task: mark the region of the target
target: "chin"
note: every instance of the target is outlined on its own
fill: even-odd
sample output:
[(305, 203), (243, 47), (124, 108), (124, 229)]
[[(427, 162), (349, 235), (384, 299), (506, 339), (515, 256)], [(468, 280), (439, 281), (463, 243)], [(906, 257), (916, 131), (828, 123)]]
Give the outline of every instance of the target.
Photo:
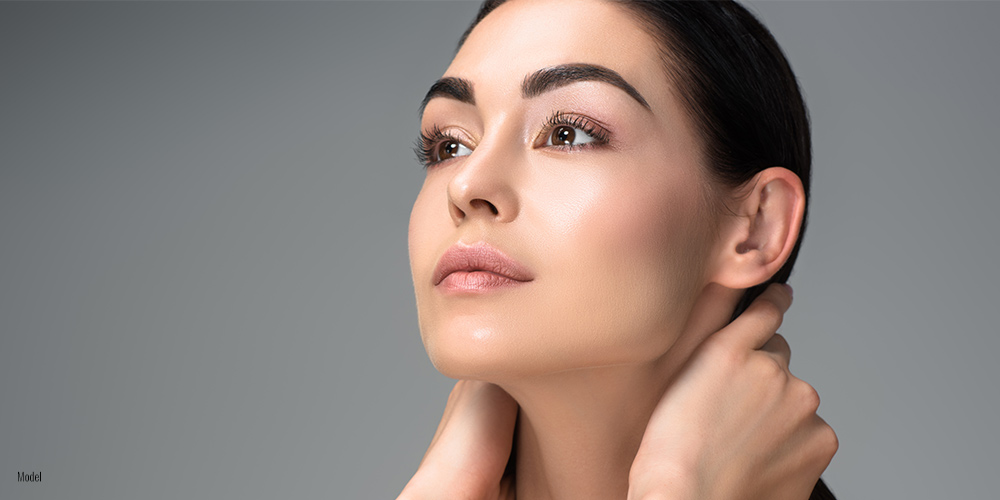
[(628, 300), (615, 308), (595, 300), (590, 307), (569, 306), (546, 301), (544, 296), (531, 300), (487, 301), (483, 298), (441, 305), (422, 302), (418, 308), (418, 317), (421, 336), (429, 358), (438, 371), (449, 378), (481, 380), (491, 382), (534, 377), (573, 370), (620, 365), (642, 364), (651, 362), (668, 350), (676, 335), (671, 326), (670, 315), (661, 311), (660, 304), (646, 304), (639, 300)]
[(477, 356), (459, 355), (451, 351), (440, 353), (428, 351), (433, 365), (441, 373), (447, 377), (457, 379), (477, 380), (494, 383), (498, 383), (509, 380), (529, 378), (580, 367), (564, 367), (523, 359), (517, 360), (494, 356)]
[(471, 329), (435, 330), (424, 334), (424, 344), (431, 362), (438, 371), (449, 378), (476, 380), (497, 383), (504, 381), (542, 376), (564, 371), (615, 365), (636, 364), (650, 361), (650, 353), (656, 351), (649, 346), (637, 350), (635, 346), (611, 345), (602, 346), (586, 345), (568, 345), (564, 343), (549, 345), (544, 342), (533, 342), (503, 334), (512, 332), (501, 332), (480, 328), (479, 330)]
[(499, 332), (482, 327), (478, 328), (454, 328), (425, 331), (423, 337), (425, 348), (432, 363), (437, 370), (449, 378), (493, 381), (521, 373), (537, 371), (536, 363), (519, 354), (515, 347), (517, 343), (508, 338), (504, 338)]

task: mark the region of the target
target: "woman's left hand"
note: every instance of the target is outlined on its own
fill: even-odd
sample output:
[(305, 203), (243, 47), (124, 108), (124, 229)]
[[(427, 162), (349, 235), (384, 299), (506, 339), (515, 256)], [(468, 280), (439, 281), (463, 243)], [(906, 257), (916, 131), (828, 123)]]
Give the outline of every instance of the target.
[[(717, 332), (713, 333), (740, 294), (719, 287), (707, 289), (699, 302), (703, 310), (694, 316), (693, 327), (709, 333), (691, 332), (700, 342), (689, 356), (687, 364), (669, 386), (650, 419), (630, 471), (628, 500), (667, 499), (673, 500), (806, 499), (838, 448), (837, 436), (816, 413), (820, 400), (812, 386), (789, 373), (790, 350), (786, 341), (776, 332), (792, 300), (789, 288), (772, 284), (741, 316)], [(705, 314), (705, 309), (718, 309)]]

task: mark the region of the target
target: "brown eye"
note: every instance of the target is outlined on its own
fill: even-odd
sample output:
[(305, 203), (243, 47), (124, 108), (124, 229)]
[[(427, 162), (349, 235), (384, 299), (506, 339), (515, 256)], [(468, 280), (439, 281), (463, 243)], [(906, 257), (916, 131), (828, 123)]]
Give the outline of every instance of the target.
[(551, 134), (551, 140), (553, 145), (571, 145), (575, 139), (576, 134), (573, 127), (564, 125), (554, 128)]
[(439, 144), (437, 150), (438, 160), (445, 160), (461, 156), (465, 156), (471, 154), (471, 150), (454, 140), (448, 140)]
[(458, 146), (457, 142), (453, 141), (448, 141), (440, 144), (439, 149), (439, 158), (443, 160), (448, 159), (453, 157), (457, 150)]
[(581, 146), (588, 143), (598, 142), (597, 139), (589, 134), (581, 128), (568, 125), (557, 125), (552, 130), (548, 138), (547, 145), (560, 147), (568, 147), (571, 149), (577, 146)]

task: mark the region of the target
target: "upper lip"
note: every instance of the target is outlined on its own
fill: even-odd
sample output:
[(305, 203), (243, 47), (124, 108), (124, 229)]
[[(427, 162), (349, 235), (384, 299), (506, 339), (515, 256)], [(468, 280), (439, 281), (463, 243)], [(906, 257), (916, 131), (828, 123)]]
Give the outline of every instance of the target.
[(483, 241), (470, 245), (458, 243), (449, 248), (441, 257), (434, 271), (433, 282), (435, 286), (451, 273), (459, 271), (484, 271), (500, 275), (518, 281), (532, 281), (532, 275), (524, 266)]

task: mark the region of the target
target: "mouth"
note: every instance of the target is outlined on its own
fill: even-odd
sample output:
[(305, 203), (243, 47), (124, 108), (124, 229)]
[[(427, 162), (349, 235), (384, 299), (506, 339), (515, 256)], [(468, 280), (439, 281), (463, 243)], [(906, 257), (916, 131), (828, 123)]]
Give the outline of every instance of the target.
[(439, 261), (434, 271), (433, 284), (454, 291), (481, 291), (499, 287), (515, 285), (532, 281), (534, 277), (527, 268), (483, 241), (472, 245), (457, 244), (448, 249)]
[(508, 277), (484, 271), (456, 271), (446, 276), (439, 284), (438, 288), (448, 292), (458, 293), (463, 292), (469, 293), (480, 292), (485, 292), (493, 289), (512, 286), (525, 283), (525, 281), (514, 280)]

